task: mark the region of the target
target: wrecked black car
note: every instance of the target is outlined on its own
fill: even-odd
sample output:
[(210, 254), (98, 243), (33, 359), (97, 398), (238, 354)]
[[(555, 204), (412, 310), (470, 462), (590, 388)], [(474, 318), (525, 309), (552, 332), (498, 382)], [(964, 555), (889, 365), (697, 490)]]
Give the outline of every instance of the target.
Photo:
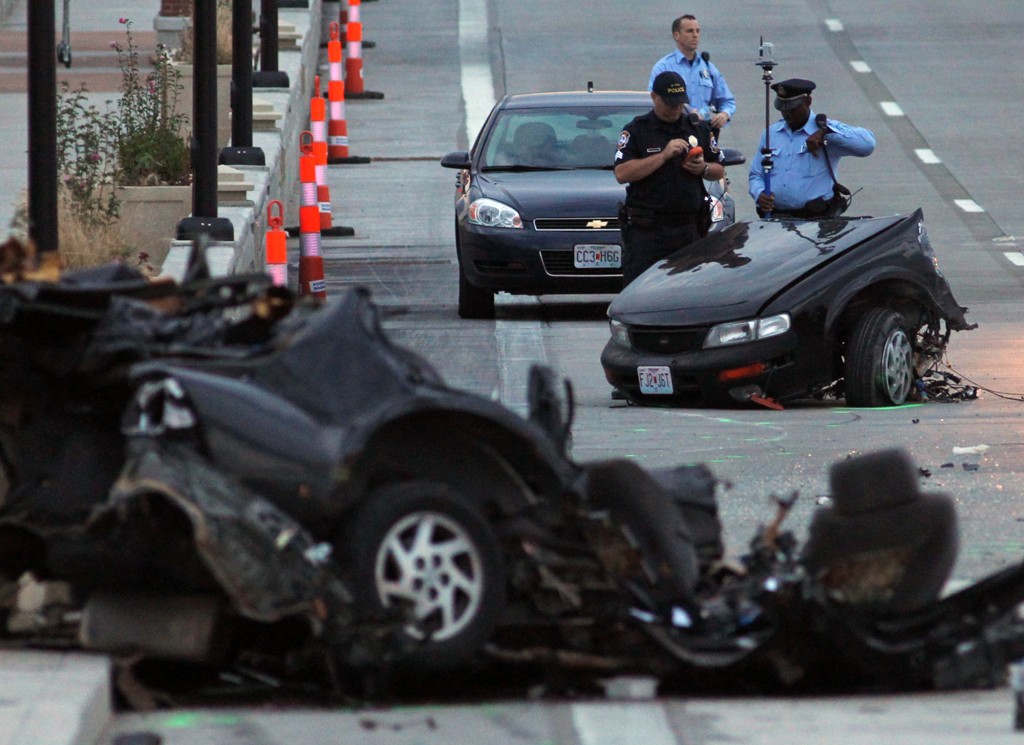
[(469, 670), (494, 664), (544, 675), (553, 668), (588, 680), (618, 672), (656, 674), (667, 687), (779, 690), (880, 686), (905, 689), (986, 686), (1001, 682), (1007, 662), (1024, 654), (1024, 626), (1014, 613), (1024, 594), (1024, 566), (1012, 568), (940, 600), (956, 553), (956, 517), (949, 497), (919, 493), (915, 470), (901, 451), (880, 453), (833, 466), (833, 505), (818, 512), (804, 547), (781, 526), (792, 500), (779, 500), (778, 516), (754, 537), (740, 562), (725, 558), (713, 475), (704, 465), (649, 471), (626, 459), (580, 464), (569, 456), (571, 388), (542, 367), (532, 370), (527, 418), (484, 398), (448, 387), (424, 359), (389, 342), (366, 291), (357, 289), (326, 305), (295, 298), (260, 275), (210, 279), (196, 256), (182, 285), (153, 284), (121, 266), (43, 279), (24, 274), (0, 287), (0, 370), (4, 383), (0, 425), (5, 485), (0, 506), (0, 641), (6, 644), (82, 645), (130, 661), (146, 658), (246, 669), (282, 677), (315, 678), (340, 695), (370, 695), (406, 672)]
[(733, 224), (657, 264), (617, 295), (608, 309), (611, 337), (600, 356), (607, 380), (630, 402), (639, 404), (694, 403), (733, 405), (750, 401), (770, 404), (829, 395), (845, 398), (849, 406), (888, 406), (921, 399), (921, 381), (943, 354), (952, 331), (972, 329), (939, 269), (919, 210), (908, 216), (834, 218), (826, 220), (769, 219)]

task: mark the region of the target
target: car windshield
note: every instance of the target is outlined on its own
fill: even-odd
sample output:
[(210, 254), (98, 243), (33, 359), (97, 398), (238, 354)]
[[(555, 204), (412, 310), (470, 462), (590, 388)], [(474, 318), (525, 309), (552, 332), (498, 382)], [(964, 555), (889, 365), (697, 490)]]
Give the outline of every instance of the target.
[(509, 109), (500, 112), (485, 143), (480, 164), (481, 170), (554, 170), (584, 168), (611, 169), (619, 134), (630, 120), (648, 110), (649, 106), (631, 106), (603, 107), (589, 106), (572, 108)]

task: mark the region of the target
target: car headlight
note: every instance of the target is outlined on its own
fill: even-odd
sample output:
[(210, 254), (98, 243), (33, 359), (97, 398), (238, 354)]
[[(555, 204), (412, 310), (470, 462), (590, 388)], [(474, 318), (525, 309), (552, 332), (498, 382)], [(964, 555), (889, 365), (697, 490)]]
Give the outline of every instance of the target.
[(630, 348), (630, 342), (627, 325), (615, 320), (610, 320), (609, 323), (612, 342), (618, 345), (626, 348)]
[(789, 330), (791, 325), (789, 313), (784, 313), (764, 318), (725, 323), (712, 327), (706, 336), (703, 347), (710, 348), (744, 343), (772, 337), (782, 334)]
[(712, 195), (711, 198), (711, 204), (710, 209), (712, 222), (721, 222), (725, 216), (725, 208), (724, 201), (719, 197)]
[(480, 198), (471, 203), (468, 210), (468, 223), (489, 227), (512, 228), (522, 228), (523, 224), (519, 213), (514, 209), (500, 202), (487, 198)]

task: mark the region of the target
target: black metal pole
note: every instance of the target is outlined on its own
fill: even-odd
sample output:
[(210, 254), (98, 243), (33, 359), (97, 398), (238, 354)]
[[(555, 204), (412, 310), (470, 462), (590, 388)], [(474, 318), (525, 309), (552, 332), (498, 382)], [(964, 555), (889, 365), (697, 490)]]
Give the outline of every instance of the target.
[(253, 87), (290, 87), (288, 74), (278, 70), (279, 58), (278, 0), (261, 0), (259, 25), (260, 43), (260, 70), (255, 72), (253, 76)]
[(251, 0), (232, 0), (232, 64), (231, 99), (232, 123), (231, 146), (220, 150), (219, 163), (227, 165), (246, 165), (265, 166), (265, 155), (261, 148), (253, 146), (253, 104), (252, 100), (253, 76), (251, 51), (253, 30)]
[(216, 0), (194, 0), (193, 11), (194, 37), (193, 120), (194, 125), (191, 148), (193, 182), (192, 215), (180, 221), (177, 227), (177, 239), (194, 239), (204, 233), (215, 240), (234, 241), (233, 226), (229, 219), (217, 217), (217, 102), (216, 79)]
[(56, 76), (55, 9), (54, 0), (34, 0), (28, 3), (29, 59), (34, 62), (29, 65), (28, 178), (29, 237), (35, 244), (40, 260), (47, 254), (58, 253), (56, 110)]

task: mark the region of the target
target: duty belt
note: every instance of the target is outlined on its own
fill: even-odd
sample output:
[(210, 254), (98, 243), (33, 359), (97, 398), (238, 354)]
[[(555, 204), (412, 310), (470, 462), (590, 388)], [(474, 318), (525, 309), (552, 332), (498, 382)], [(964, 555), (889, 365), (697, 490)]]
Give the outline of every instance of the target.
[(668, 226), (677, 226), (692, 225), (696, 224), (696, 215), (692, 214), (674, 213), (656, 213), (656, 221), (661, 224)]

